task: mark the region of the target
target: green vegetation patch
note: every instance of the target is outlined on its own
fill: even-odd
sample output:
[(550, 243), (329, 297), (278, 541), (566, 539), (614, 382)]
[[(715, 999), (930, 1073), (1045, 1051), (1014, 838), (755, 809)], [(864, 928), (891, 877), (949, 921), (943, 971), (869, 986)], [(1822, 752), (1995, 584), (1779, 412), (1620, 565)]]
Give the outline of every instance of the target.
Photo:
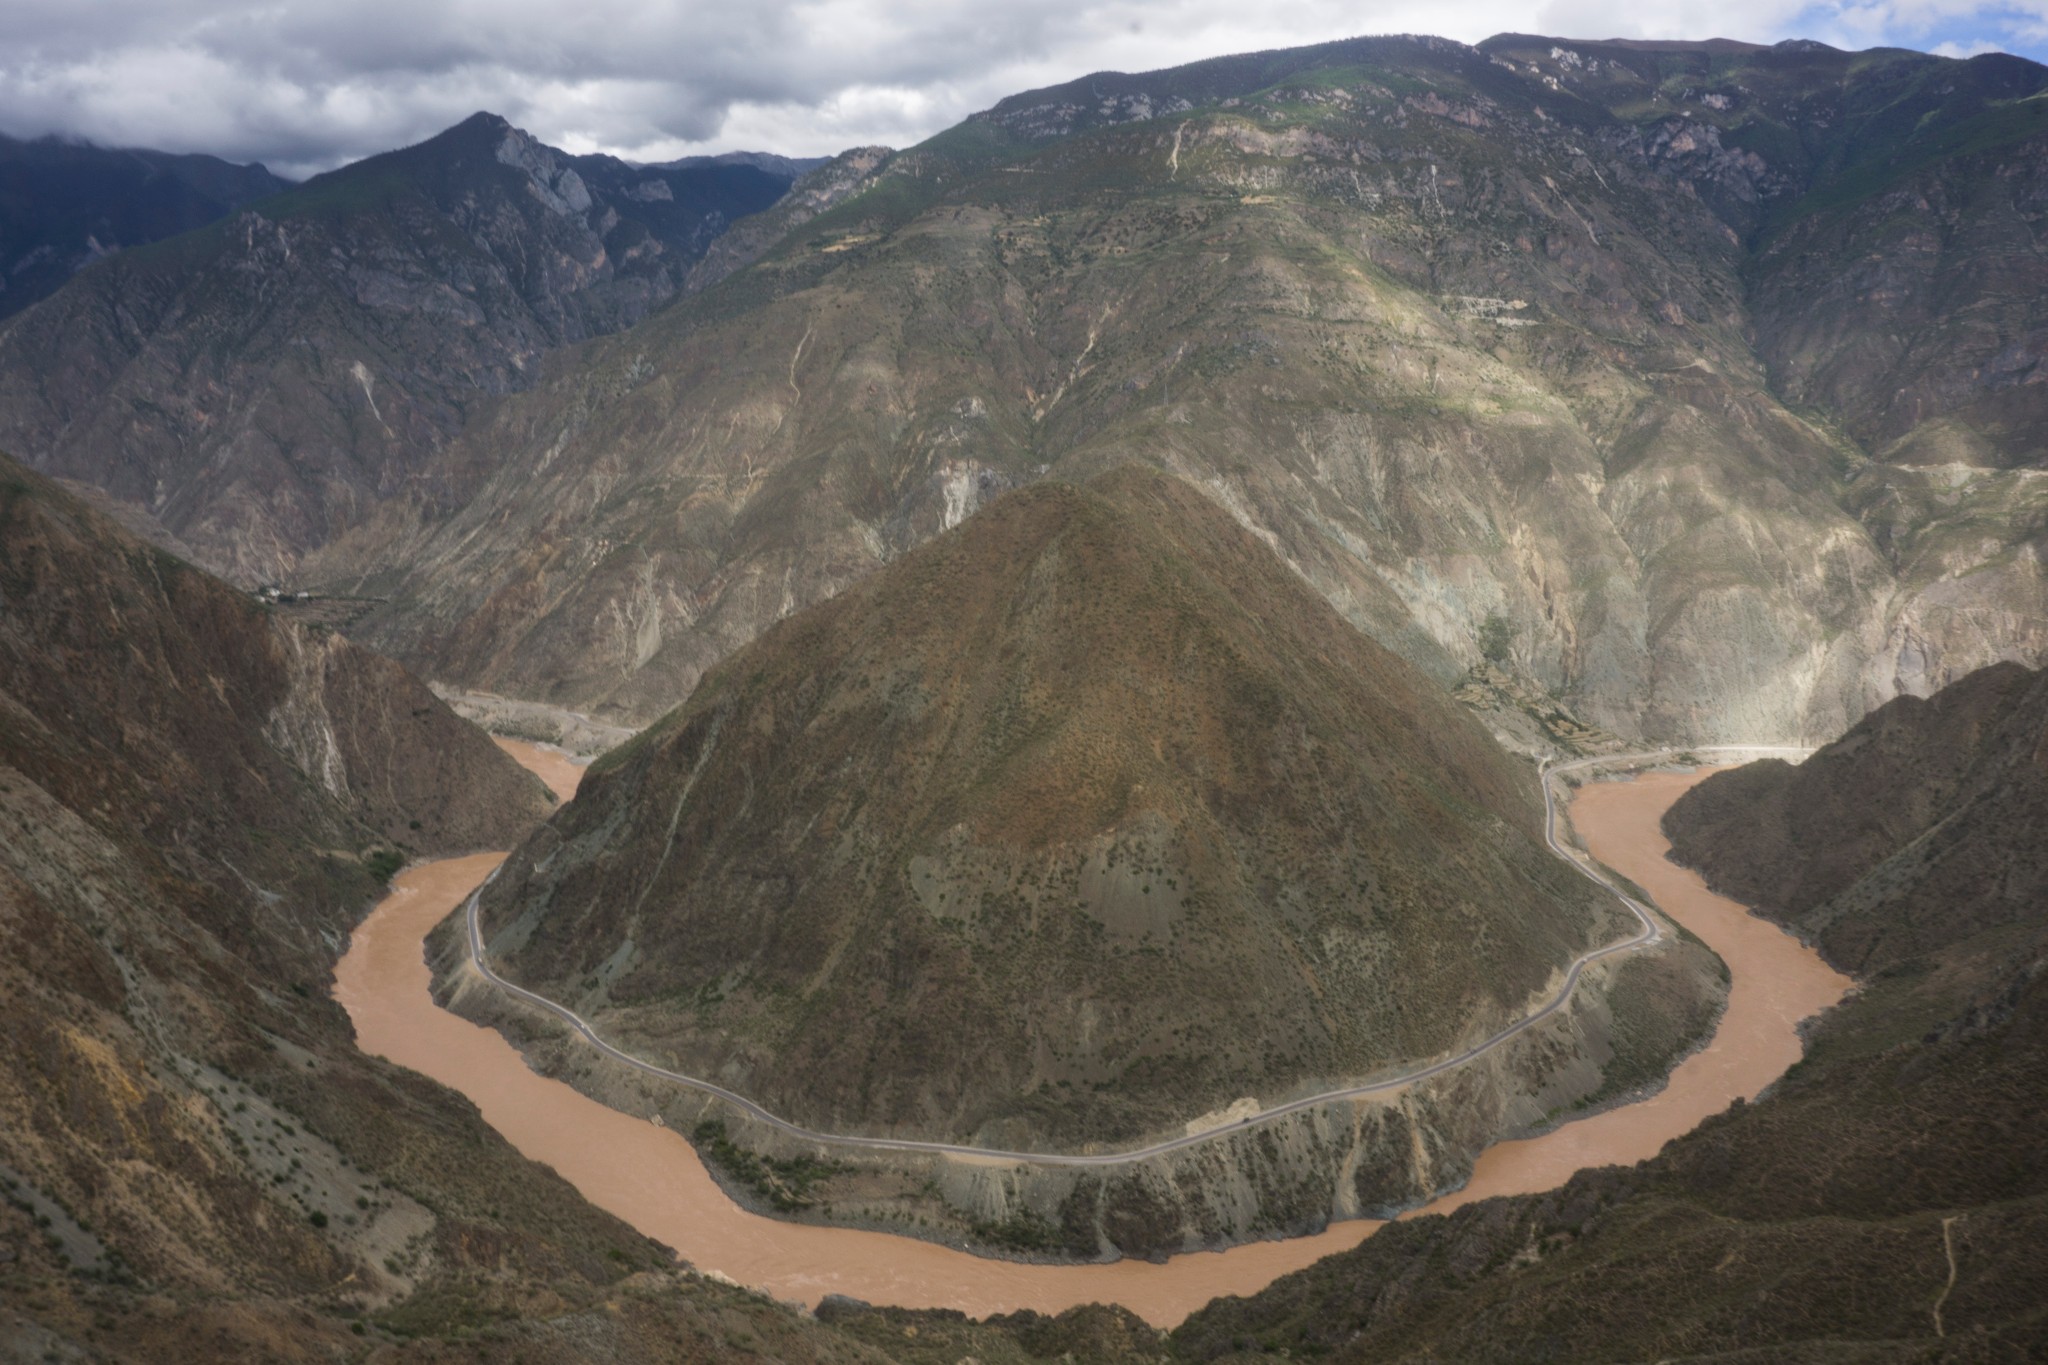
[(378, 848), (368, 851), (363, 858), (363, 868), (380, 884), (387, 884), (405, 864), (405, 856), (392, 848)]
[(471, 1336), (498, 1323), (513, 1320), (517, 1315), (502, 1304), (491, 1302), (485, 1293), (474, 1286), (459, 1284), (439, 1284), (420, 1290), (375, 1319), (376, 1325), (397, 1336), (439, 1338)]
[(1023, 1209), (1000, 1221), (975, 1221), (971, 1223), (972, 1234), (978, 1240), (990, 1245), (1009, 1250), (1034, 1253), (1076, 1252), (1083, 1254), (1093, 1250), (1092, 1235), (1084, 1245), (1078, 1246), (1071, 1230), (1055, 1226), (1029, 1209)]
[(1990, 109), (1909, 141), (1889, 156), (1878, 157), (1854, 166), (1788, 205), (1765, 233), (1766, 240), (1808, 216), (1851, 207), (1870, 200), (1916, 172), (1938, 163), (1992, 151), (2048, 132), (2048, 96), (2038, 95)]
[(320, 176), (263, 200), (252, 206), (269, 217), (335, 220), (384, 211), (402, 199), (420, 191), (416, 176), (394, 158), (385, 157), (345, 168), (338, 172)]
[(723, 1121), (715, 1118), (701, 1121), (691, 1135), (697, 1150), (729, 1177), (767, 1201), (777, 1212), (795, 1212), (816, 1207), (819, 1201), (812, 1195), (817, 1186), (848, 1169), (843, 1163), (820, 1161), (806, 1156), (787, 1159), (764, 1158), (733, 1143)]

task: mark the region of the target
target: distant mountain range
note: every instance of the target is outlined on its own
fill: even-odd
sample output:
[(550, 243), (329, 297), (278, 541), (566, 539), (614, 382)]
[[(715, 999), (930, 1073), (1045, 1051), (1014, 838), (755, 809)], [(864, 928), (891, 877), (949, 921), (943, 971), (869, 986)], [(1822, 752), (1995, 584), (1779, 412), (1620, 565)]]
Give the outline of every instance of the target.
[[(831, 595), (1012, 485), (1141, 459), (1206, 487), (1357, 625), (1447, 682), (1481, 660), (1485, 629), (1528, 694), (1626, 738), (1781, 739), (1832, 734), (1899, 691), (1925, 692), (1987, 661), (2048, 653), (2048, 572), (2033, 549), (2048, 526), (2048, 489), (2031, 436), (2044, 342), (2027, 309), (2045, 281), (2027, 238), (2048, 185), (2047, 69), (2019, 60), (1736, 46), (1594, 44), (1506, 36), (1476, 49), (1431, 39), (1360, 40), (1017, 95), (919, 147), (837, 170), (849, 197), (797, 221), (749, 267), (578, 357), (468, 431), (432, 464), (472, 481), (466, 504), (438, 524), (401, 504), (301, 566), (307, 580), (366, 585), (390, 601), (361, 628), (435, 676), (644, 721), (684, 696), (703, 670), (795, 607)], [(1872, 382), (1889, 394), (1885, 419), (1863, 401)]]
[(1431, 39), (1363, 39), (1021, 93), (912, 150), (860, 149), (789, 182), (747, 163), (663, 169), (560, 155), (484, 115), (420, 146), (336, 172), (188, 237), (96, 267), (0, 337), (0, 445), (140, 506), (214, 565), (246, 581), (281, 577), (386, 599), (357, 629), (445, 681), (646, 722), (684, 696), (701, 672), (794, 607), (828, 596), (1014, 484), (1140, 459), (1205, 486), (1361, 628), (1446, 682), (1495, 651), (1515, 694), (1625, 739), (1780, 739), (1831, 734), (1899, 691), (1923, 693), (1986, 662), (2048, 655), (2048, 572), (2032, 548), (2048, 526), (2036, 221), (2048, 207), (2048, 71), (2028, 61), (1788, 45), (1587, 43), (1506, 34), (1477, 48)]
[[(205, 226), (250, 203), (281, 192), (294, 184), (258, 164), (241, 165), (203, 154), (178, 154), (138, 148), (108, 148), (52, 136), (24, 140), (0, 134), (0, 319), (17, 312), (58, 289), (83, 267), (114, 253)], [(827, 163), (831, 157), (789, 157), (767, 152), (737, 151), (687, 157), (664, 163), (624, 163), (597, 156), (576, 160), (630, 167), (637, 164), (654, 173), (745, 167), (758, 170), (786, 184)], [(734, 209), (751, 202), (742, 183), (726, 187), (738, 196)]]
[(184, 236), (107, 260), (37, 311), (0, 331), (0, 448), (22, 451), (38, 468), (91, 482), (148, 512), (211, 565), (248, 583), (284, 578), (306, 552), (345, 534), (386, 503), (403, 503), (431, 522), (461, 506), (468, 480), (430, 460), (491, 400), (536, 382), (548, 351), (630, 325), (676, 294), (709, 243), (734, 220), (776, 203), (791, 179), (746, 163), (643, 169), (606, 156), (567, 157), (492, 116), (480, 114), (434, 139), (317, 177)]
[[(77, 193), (27, 191), (7, 289), (53, 289), (0, 324), (0, 490), (0, 1210), (0, 1339), (37, 1358), (1038, 1360), (2027, 1360), (2047, 1353), (2048, 1094), (2048, 329), (2048, 68), (2008, 57), (1502, 35), (1476, 47), (1430, 38), (1360, 39), (1025, 91), (912, 149), (856, 148), (815, 166), (753, 153), (655, 166), (563, 154), (491, 114), (295, 187), (219, 162), (33, 143), (16, 161)], [(1620, 912), (1543, 849), (1533, 777), (1454, 699), (1460, 683), (1529, 751), (1652, 740), (1829, 741), (1813, 758), (1706, 777), (1667, 819), (1676, 855), (1860, 976), (1780, 1081), (1633, 1167), (1582, 1171), (1560, 1190), (1391, 1223), (1360, 1246), (1160, 1333), (1114, 1308), (989, 1320), (831, 1301), (804, 1316), (689, 1271), (517, 1153), (446, 1089), (364, 1055), (324, 984), (350, 927), (401, 860), (522, 842), (476, 904), (496, 964), (639, 1046), (820, 1126), (1064, 1150), (1470, 1045), (1614, 931)], [(1038, 1256), (1151, 1255), (1399, 1207), (1458, 1180), (1485, 1141), (1658, 1077), (1721, 998), (1709, 953), (1680, 935), (1583, 979), (1568, 1010), (1389, 1103), (1290, 1115), (1138, 1172), (973, 1170), (1012, 1221), (925, 1227)], [(599, 762), (564, 810), (407, 668), (647, 730)], [(940, 1208), (916, 1172), (713, 1131), (699, 1144), (763, 1195), (823, 1189), (845, 1211)], [(606, 1063), (492, 1007), (449, 920), (427, 944), (445, 998), (599, 1093)], [(164, 546), (251, 584), (326, 585), (361, 609), (344, 635), (278, 611)]]
[(735, 151), (726, 153), (692, 156), (661, 163), (644, 163), (653, 169), (680, 170), (720, 166), (749, 166), (793, 181), (829, 162), (831, 157), (808, 157), (794, 158), (766, 152)]
[(85, 265), (124, 249), (149, 243), (205, 225), (250, 202), (281, 191), (290, 184), (259, 165), (238, 165), (205, 155), (180, 155), (140, 149), (104, 149), (86, 143), (49, 138), (22, 140), (0, 135), (0, 319), (12, 315), (58, 289)]

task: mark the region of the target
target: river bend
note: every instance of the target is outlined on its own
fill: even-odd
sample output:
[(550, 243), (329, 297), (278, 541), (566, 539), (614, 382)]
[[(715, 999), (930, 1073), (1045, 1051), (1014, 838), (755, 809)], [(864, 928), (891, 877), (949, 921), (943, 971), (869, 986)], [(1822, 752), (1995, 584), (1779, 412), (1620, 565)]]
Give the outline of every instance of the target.
[[(520, 1152), (555, 1169), (593, 1203), (678, 1251), (691, 1264), (784, 1299), (813, 1304), (831, 1292), (885, 1305), (955, 1308), (975, 1317), (1027, 1308), (1050, 1314), (1086, 1302), (1118, 1302), (1157, 1326), (1169, 1328), (1218, 1295), (1254, 1293), (1282, 1275), (1357, 1244), (1382, 1225), (1369, 1219), (1338, 1223), (1316, 1236), (1184, 1254), (1160, 1264), (1129, 1259), (1106, 1265), (1034, 1265), (988, 1259), (934, 1243), (863, 1230), (793, 1224), (749, 1213), (726, 1197), (681, 1135), (608, 1107), (532, 1069), (503, 1037), (434, 1004), (422, 941), (507, 855), (481, 854), (409, 867), (358, 930), (335, 973), (335, 994), (355, 1023), (359, 1046), (458, 1089)], [(1468, 1186), (1416, 1212), (1445, 1212), (1478, 1198), (1553, 1189), (1582, 1167), (1640, 1161), (1737, 1098), (1752, 1098), (1800, 1057), (1799, 1021), (1836, 1002), (1850, 983), (1785, 932), (1706, 888), (1697, 875), (1668, 861), (1660, 815), (1704, 773), (1651, 773), (1629, 781), (1592, 782), (1580, 790), (1568, 812), (1592, 855), (1647, 890), (1660, 909), (1715, 949), (1729, 966), (1733, 987), (1713, 1041), (1680, 1064), (1658, 1094), (1525, 1140), (1498, 1143), (1480, 1155)], [(554, 751), (502, 739), (499, 743), (567, 799), (581, 771)]]

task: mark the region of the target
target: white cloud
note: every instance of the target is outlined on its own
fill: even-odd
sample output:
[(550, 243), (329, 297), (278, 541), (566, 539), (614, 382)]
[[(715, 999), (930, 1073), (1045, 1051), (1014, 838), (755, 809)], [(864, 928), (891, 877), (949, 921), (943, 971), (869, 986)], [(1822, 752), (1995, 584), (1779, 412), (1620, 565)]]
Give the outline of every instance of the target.
[(211, 151), (300, 173), (425, 137), (481, 107), (495, 110), (557, 145), (650, 159), (741, 146), (817, 155), (864, 142), (913, 142), (1008, 94), (1102, 69), (1147, 70), (1210, 56), (1373, 33), (1428, 32), (1472, 42), (1500, 30), (1535, 30), (1581, 37), (1740, 37), (1766, 41), (1797, 34), (1848, 45), (1942, 39), (1961, 52), (1981, 49), (1953, 33), (2021, 35), (2048, 24), (2048, 0), (1990, 6), (1977, 0), (1835, 0), (1802, 8), (1770, 0), (1539, 0), (1478, 0), (1456, 7), (1420, 0), (1007, 0), (584, 0), (572, 7), (532, 0), (10, 0), (0, 7), (0, 128), (19, 135), (55, 131), (108, 143)]

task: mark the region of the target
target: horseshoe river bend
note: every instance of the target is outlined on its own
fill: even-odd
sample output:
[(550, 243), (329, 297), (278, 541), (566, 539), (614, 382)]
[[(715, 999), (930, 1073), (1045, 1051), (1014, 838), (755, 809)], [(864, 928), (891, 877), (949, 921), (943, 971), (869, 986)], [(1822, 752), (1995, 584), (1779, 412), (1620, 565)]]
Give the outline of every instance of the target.
[[(1118, 1302), (1159, 1327), (1171, 1327), (1220, 1294), (1252, 1294), (1279, 1277), (1360, 1242), (1382, 1225), (1370, 1219), (1340, 1222), (1313, 1236), (1184, 1254), (1161, 1263), (1127, 1259), (1107, 1264), (1055, 1265), (1010, 1262), (883, 1232), (787, 1223), (742, 1210), (719, 1188), (681, 1134), (605, 1106), (532, 1069), (506, 1039), (440, 1008), (432, 999), (423, 941), (506, 856), (489, 852), (406, 868), (358, 930), (335, 972), (335, 996), (353, 1019), (359, 1046), (461, 1091), (520, 1152), (553, 1168), (591, 1201), (668, 1246), (693, 1265), (781, 1299), (813, 1305), (829, 1293), (904, 1307), (958, 1309), (975, 1318), (1029, 1307), (1050, 1315), (1086, 1302)], [(1408, 1215), (1442, 1213), (1479, 1198), (1552, 1189), (1583, 1167), (1641, 1161), (1737, 1098), (1752, 1098), (1800, 1057), (1799, 1021), (1837, 1002), (1850, 983), (1789, 934), (1708, 890), (1697, 875), (1670, 862), (1659, 822), (1664, 810), (1708, 772), (1649, 771), (1630, 780), (1587, 783), (1568, 806), (1571, 823), (1591, 855), (1648, 891), (1657, 909), (1707, 943), (1726, 961), (1733, 982), (1726, 1009), (1710, 1044), (1681, 1062), (1658, 1093), (1522, 1140), (1500, 1142), (1482, 1154), (1467, 1185)], [(568, 799), (581, 770), (555, 751), (503, 739), (500, 744)]]

